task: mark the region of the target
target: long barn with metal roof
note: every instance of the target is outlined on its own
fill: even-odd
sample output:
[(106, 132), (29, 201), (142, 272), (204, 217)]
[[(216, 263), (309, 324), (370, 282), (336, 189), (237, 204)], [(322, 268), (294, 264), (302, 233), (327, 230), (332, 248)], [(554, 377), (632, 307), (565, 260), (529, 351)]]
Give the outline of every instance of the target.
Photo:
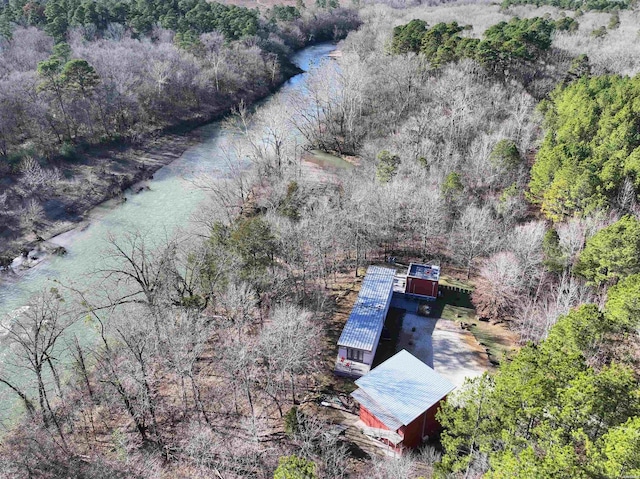
[(397, 270), (378, 266), (370, 266), (367, 271), (355, 304), (338, 342), (339, 351), (336, 363), (336, 373), (357, 377), (367, 373), (371, 366), (390, 305), (393, 293), (394, 279)]

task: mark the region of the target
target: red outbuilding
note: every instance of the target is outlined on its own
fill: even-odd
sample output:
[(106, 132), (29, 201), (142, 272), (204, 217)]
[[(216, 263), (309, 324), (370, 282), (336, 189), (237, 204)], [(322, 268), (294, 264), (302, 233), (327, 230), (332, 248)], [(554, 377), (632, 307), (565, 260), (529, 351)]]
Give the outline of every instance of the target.
[(440, 273), (440, 266), (410, 263), (407, 273), (405, 289), (405, 294), (436, 299), (438, 294), (438, 285)]
[(356, 381), (358, 389), (350, 395), (360, 404), (360, 426), (365, 434), (376, 438), (400, 453), (407, 448), (416, 448), (428, 437), (438, 432), (441, 427), (435, 417), (441, 403), (455, 386), (406, 350), (402, 350), (391, 358), (384, 362)]

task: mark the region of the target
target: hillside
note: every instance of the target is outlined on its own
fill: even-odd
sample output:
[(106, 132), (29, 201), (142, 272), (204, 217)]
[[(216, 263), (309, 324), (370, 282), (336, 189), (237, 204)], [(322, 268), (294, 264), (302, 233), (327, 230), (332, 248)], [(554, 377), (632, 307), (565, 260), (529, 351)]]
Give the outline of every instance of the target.
[[(640, 11), (634, 4), (593, 1), (561, 3), (565, 10), (543, 2), (466, 3), (360, 2), (349, 10), (328, 4), (241, 11), (242, 28), (226, 23), (225, 8), (191, 1), (131, 7), (124, 16), (122, 41), (132, 52), (177, 59), (166, 83), (138, 74), (135, 100), (123, 119), (115, 109), (106, 126), (117, 129), (132, 114), (157, 129), (204, 111), (218, 79), (232, 101), (231, 85), (244, 90), (269, 81), (269, 58), (283, 60), (294, 49), (330, 36), (340, 42), (330, 58), (312, 64), (299, 87), (248, 110), (242, 104), (225, 120), (228, 143), (214, 145), (228, 155), (223, 176), (214, 177), (188, 172), (204, 198), (173, 234), (150, 235), (157, 218), (140, 219), (136, 230), (109, 236), (91, 274), (69, 280), (60, 275), (30, 300), (5, 329), (6, 354), (0, 373), (6, 399), (24, 410), (7, 428), (0, 445), (0, 477), (196, 477), (284, 479), (559, 478), (597, 479), (640, 476), (640, 207), (638, 203), (640, 139)], [(108, 84), (100, 64), (109, 26), (82, 40), (71, 26), (51, 39), (51, 18), (40, 25), (13, 25), (14, 38), (38, 38), (42, 59), (19, 62), (25, 46), (6, 39), (3, 62), (38, 82), (32, 93), (48, 92), (42, 118), (54, 123), (39, 129), (0, 129), (9, 146), (35, 146), (14, 179), (24, 190), (28, 164), (49, 168), (46, 146), (93, 137), (108, 97), (124, 101), (127, 92), (89, 87), (70, 73), (69, 61), (88, 59)], [(426, 367), (433, 384), (425, 384), (401, 364)], [(409, 289), (409, 280), (421, 280), (430, 294)], [(190, 193), (184, 187), (164, 201), (177, 202)], [(63, 67), (42, 71), (67, 51)], [(52, 186), (46, 182), (30, 191), (36, 198)], [(225, 68), (217, 70), (214, 56), (222, 51)], [(105, 0), (110, 15), (119, 8)], [(163, 25), (141, 22), (149, 16)]]

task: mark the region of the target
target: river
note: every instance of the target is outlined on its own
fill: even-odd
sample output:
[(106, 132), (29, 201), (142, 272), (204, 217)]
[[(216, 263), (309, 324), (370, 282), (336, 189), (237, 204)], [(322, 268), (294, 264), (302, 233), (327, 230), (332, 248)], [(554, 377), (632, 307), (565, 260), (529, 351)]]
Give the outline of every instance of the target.
[[(32, 294), (54, 284), (53, 279), (66, 283), (90, 284), (91, 274), (96, 270), (101, 251), (107, 249), (105, 239), (110, 235), (118, 237), (135, 230), (141, 230), (152, 242), (170, 236), (180, 228), (188, 229), (193, 215), (203, 204), (207, 198), (206, 193), (194, 185), (193, 178), (200, 175), (222, 178), (228, 170), (228, 157), (224, 152), (234, 139), (234, 133), (226, 129), (220, 121), (197, 128), (198, 143), (186, 150), (182, 156), (156, 172), (153, 179), (147, 183), (150, 189), (137, 194), (131, 190), (125, 193), (126, 201), (108, 202), (90, 211), (88, 224), (53, 238), (52, 242), (66, 247), (68, 253), (64, 256), (52, 256), (36, 266), (9, 278), (0, 285), (0, 319), (6, 323), (11, 313), (24, 306)], [(279, 95), (292, 95), (304, 89), (310, 70), (328, 56), (335, 49), (335, 45), (326, 43), (312, 46), (296, 53), (292, 60), (305, 72), (289, 79), (279, 91)], [(15, 399), (0, 388), (0, 419), (7, 417), (6, 412), (11, 408), (6, 401)], [(80, 325), (75, 332), (82, 343), (93, 335)], [(0, 350), (0, 360), (5, 361), (7, 352)], [(261, 108), (271, 100), (267, 98), (256, 108)]]

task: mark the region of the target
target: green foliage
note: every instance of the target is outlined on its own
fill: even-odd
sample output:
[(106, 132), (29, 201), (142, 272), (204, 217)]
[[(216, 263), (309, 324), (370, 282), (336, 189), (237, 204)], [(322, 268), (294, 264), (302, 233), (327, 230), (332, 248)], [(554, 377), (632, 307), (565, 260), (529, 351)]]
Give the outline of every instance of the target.
[(551, 479), (565, 477), (575, 479), (587, 478), (586, 472), (580, 470), (578, 463), (579, 459), (577, 453), (572, 446), (562, 446), (552, 442), (546, 447), (543, 455), (538, 454), (532, 446), (525, 447), (522, 451), (516, 452), (510, 450), (492, 459), (492, 470), (482, 477), (492, 479), (528, 478), (533, 479)]
[(622, 329), (636, 329), (640, 324), (640, 274), (632, 274), (613, 286), (608, 291), (608, 296), (606, 304), (606, 312), (607, 316), (611, 322)]
[(55, 44), (53, 48), (53, 52), (51, 58), (59, 60), (63, 64), (69, 61), (71, 54), (71, 48), (69, 44), (65, 42), (62, 42)]
[(589, 59), (586, 54), (582, 54), (573, 59), (570, 67), (565, 78), (565, 83), (569, 83), (583, 77), (587, 77), (591, 75), (591, 68)]
[(188, 30), (188, 31), (176, 33), (174, 40), (174, 44), (180, 48), (188, 51), (192, 51), (196, 49), (201, 45), (199, 40), (199, 36), (192, 30)]
[[(437, 417), (445, 432), (441, 437), (442, 446), (446, 453), (442, 458), (442, 466), (449, 471), (459, 471), (467, 468), (472, 457), (474, 451), (486, 451), (488, 439), (495, 428), (492, 420), (491, 409), (491, 402), (495, 385), (491, 376), (485, 374), (484, 376), (471, 379), (456, 393), (456, 401), (446, 401), (442, 403)], [(463, 404), (464, 408), (457, 405)]]
[(317, 479), (315, 462), (293, 455), (289, 456), (280, 457), (278, 467), (274, 473), (274, 479)]
[(42, 79), (41, 88), (49, 88), (53, 86), (65, 87), (74, 90), (80, 90), (85, 91), (94, 87), (99, 83), (100, 79), (94, 69), (87, 61), (80, 59), (68, 60), (70, 53), (70, 46), (66, 43), (59, 43), (54, 48), (53, 55), (48, 59), (38, 63), (37, 72)]
[(0, 37), (9, 40), (12, 38), (12, 27), (11, 22), (10, 15), (8, 15), (6, 10), (0, 10)]
[(429, 29), (424, 33), (420, 47), (420, 53), (424, 55), (430, 62), (432, 66), (438, 67), (452, 61), (458, 60), (461, 56), (457, 50), (462, 39), (458, 34), (465, 29), (458, 25), (456, 21), (448, 24), (440, 23)]
[(503, 0), (501, 4), (503, 8), (507, 8), (512, 5), (532, 4), (538, 6), (545, 5), (549, 5), (563, 9), (575, 10), (580, 13), (584, 10), (609, 11), (617, 9), (624, 9), (629, 8), (631, 1), (629, 0)]
[(607, 30), (605, 26), (602, 26), (598, 28), (593, 30), (590, 35), (595, 38), (602, 38), (607, 35)]
[(295, 221), (299, 219), (300, 215), (299, 211), (300, 207), (299, 191), (300, 191), (298, 183), (295, 181), (291, 181), (287, 186), (287, 192), (285, 198), (281, 202), (278, 208), (279, 213)]
[(49, 0), (46, 4), (44, 12), (46, 19), (45, 31), (57, 41), (63, 41), (66, 35), (69, 24), (68, 11), (66, 6), (64, 0)]
[[(608, 434), (614, 434), (640, 412), (640, 393), (638, 382), (631, 368), (614, 363), (599, 370), (589, 367), (587, 359), (596, 354), (599, 342), (613, 329), (596, 305), (586, 305), (561, 318), (550, 331), (548, 338), (538, 345), (529, 345), (521, 349), (511, 362), (504, 363), (495, 377), (486, 376), (470, 381), (443, 406), (437, 416), (444, 428), (442, 442), (445, 452), (441, 463), (447, 471), (465, 471), (477, 451), (488, 455), (490, 467), (486, 477), (499, 478), (524, 477), (531, 478), (586, 477), (605, 460), (595, 454), (585, 455), (584, 450), (605, 442)], [(634, 462), (634, 447), (623, 447), (619, 455), (611, 461), (616, 464)], [(621, 433), (629, 435), (630, 427)]]
[(546, 231), (543, 240), (543, 247), (544, 258), (543, 262), (545, 266), (549, 271), (557, 273), (561, 272), (564, 268), (565, 262), (565, 258), (560, 246), (558, 232), (552, 227)]
[(404, 25), (396, 26), (393, 31), (391, 50), (393, 53), (400, 54), (411, 52), (418, 52), (421, 47), (423, 37), (427, 30), (428, 24), (424, 21), (415, 19)]
[(265, 220), (258, 216), (250, 218), (239, 218), (233, 226), (228, 239), (228, 246), (241, 257), (243, 262), (242, 267), (242, 276), (248, 279), (254, 279), (265, 272), (267, 268), (274, 264), (274, 257), (277, 251), (277, 243), (269, 225)]
[(511, 208), (513, 205), (513, 201), (514, 201), (522, 196), (522, 188), (516, 181), (503, 190), (499, 197), (499, 201), (497, 205), (497, 212), (502, 216), (510, 214)]
[(93, 67), (87, 61), (80, 59), (65, 60), (70, 57), (70, 46), (65, 43), (58, 43), (54, 48), (53, 55), (46, 60), (39, 62), (37, 66), (37, 73), (41, 80), (38, 86), (38, 90), (50, 92), (55, 101), (56, 106), (65, 125), (64, 143), (60, 146), (60, 154), (69, 159), (75, 158), (75, 149), (72, 144), (73, 135), (69, 120), (66, 106), (69, 100), (77, 99), (79, 97), (86, 99), (90, 98), (95, 88), (99, 84), (100, 79)]
[(205, 284), (203, 290), (216, 291), (226, 288), (230, 281), (239, 279), (250, 283), (254, 288), (259, 290), (264, 287), (267, 277), (268, 269), (274, 267), (276, 256), (279, 251), (278, 243), (269, 224), (263, 217), (258, 215), (250, 217), (239, 216), (232, 224), (228, 225), (216, 221), (212, 227), (208, 241), (206, 256), (200, 273)]
[(78, 153), (76, 147), (71, 143), (66, 141), (61, 144), (59, 151), (59, 155), (68, 160), (74, 160), (78, 158)]
[(83, 95), (87, 95), (92, 90), (100, 83), (100, 78), (93, 67), (85, 60), (79, 59), (74, 59), (67, 62), (62, 69), (60, 77), (63, 84), (68, 89), (80, 91)]
[(382, 184), (391, 181), (396, 174), (400, 164), (400, 157), (386, 150), (382, 150), (378, 155), (378, 164), (376, 170), (376, 177)]
[(552, 21), (538, 17), (527, 19), (520, 19), (516, 17), (508, 22), (501, 22), (485, 31), (483, 39), (478, 46), (476, 58), (481, 64), (494, 73), (501, 74), (513, 64), (519, 62), (532, 62), (538, 59), (539, 55), (550, 48), (555, 25)]
[(573, 18), (569, 17), (565, 17), (560, 19), (555, 22), (555, 27), (557, 31), (563, 31), (574, 32), (578, 31), (579, 27), (579, 23)]
[(275, 5), (269, 13), (270, 18), (276, 20), (289, 22), (295, 20), (301, 16), (300, 11), (298, 7), (281, 5)]
[(62, 68), (62, 63), (59, 58), (52, 57), (48, 59), (40, 62), (39, 61), (37, 68), (37, 72), (44, 81), (44, 85), (40, 85), (45, 87), (51, 84), (55, 84), (59, 78), (58, 76)]
[(636, 188), (640, 185), (640, 85), (640, 77), (599, 76), (582, 78), (564, 87), (560, 86), (551, 95), (551, 100), (545, 103), (545, 119), (546, 133), (531, 173), (529, 199), (540, 206), (545, 215), (555, 221), (577, 214), (587, 214), (601, 208), (608, 207), (612, 198), (616, 196), (626, 177), (634, 179)]
[(205, 290), (212, 291), (219, 289), (224, 290), (227, 286), (229, 281), (227, 265), (230, 259), (234, 260), (237, 255), (230, 247), (230, 232), (231, 228), (220, 222), (215, 222), (211, 229), (210, 235), (208, 239), (206, 252), (204, 261), (200, 271)]
[(516, 144), (512, 140), (504, 139), (496, 143), (489, 157), (489, 161), (495, 166), (507, 170), (511, 170), (515, 169), (522, 164), (522, 160)]
[(584, 277), (592, 284), (600, 285), (604, 283), (614, 283), (632, 274), (640, 273), (640, 222), (632, 216), (625, 216), (617, 222), (601, 230), (588, 240), (585, 248), (580, 255), (574, 269), (576, 273)]
[[(464, 57), (475, 59), (494, 74), (503, 75), (507, 69), (521, 62), (532, 62), (538, 59), (541, 53), (549, 49), (552, 41), (552, 35), (558, 24), (543, 18), (520, 19), (516, 17), (508, 22), (501, 22), (485, 31), (482, 40), (464, 37), (459, 34), (467, 27), (459, 26), (456, 22), (448, 23), (439, 23), (430, 28), (422, 20), (413, 20), (408, 24), (394, 28), (391, 51), (395, 54), (413, 52), (423, 54), (435, 68), (452, 61), (457, 61)], [(571, 21), (564, 21), (559, 24), (562, 28), (572, 28)]]
[(461, 192), (464, 188), (461, 179), (460, 175), (456, 172), (451, 172), (446, 176), (441, 188), (442, 189), (442, 193), (445, 198), (450, 198), (456, 195)]
[(611, 429), (591, 447), (587, 451), (592, 463), (591, 469), (593, 477), (613, 478), (618, 477), (640, 477), (640, 417), (633, 417), (623, 424)]
[(298, 414), (298, 409), (295, 405), (288, 410), (284, 417), (284, 430), (287, 435), (292, 436), (297, 432), (299, 427)]
[[(586, 356), (591, 356), (594, 352), (593, 348), (597, 348), (599, 343), (611, 329), (611, 325), (596, 305), (592, 304), (586, 304), (559, 319), (552, 329), (541, 347), (547, 355), (550, 362), (554, 356), (557, 360), (566, 360), (566, 357), (573, 355), (575, 360), (579, 361)], [(566, 356), (564, 359), (559, 356)]]
[[(189, 32), (195, 35), (216, 30), (224, 34), (226, 38), (231, 40), (256, 34), (259, 28), (259, 14), (257, 10), (202, 0), (121, 0), (48, 0), (43, 8), (39, 3), (31, 3), (29, 8), (14, 7), (11, 3), (0, 8), (4, 16), (9, 16), (17, 20), (23, 19), (30, 24), (44, 27), (47, 32), (59, 42), (63, 42), (71, 26), (94, 26), (100, 32), (104, 31), (111, 22), (125, 25), (138, 34), (146, 34), (158, 23), (183, 35)], [(294, 7), (273, 7), (280, 19), (289, 20), (297, 18)]]
[(620, 20), (618, 12), (614, 12), (611, 16), (609, 22), (607, 26), (608, 29), (611, 30), (619, 28), (620, 24)]

